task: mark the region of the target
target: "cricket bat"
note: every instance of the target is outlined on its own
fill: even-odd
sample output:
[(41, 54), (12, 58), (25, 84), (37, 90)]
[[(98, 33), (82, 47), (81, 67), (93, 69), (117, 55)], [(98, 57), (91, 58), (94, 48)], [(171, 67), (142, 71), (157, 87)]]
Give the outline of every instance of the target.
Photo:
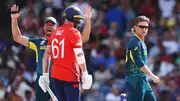
[(47, 90), (53, 100), (54, 101), (58, 101), (58, 100), (52, 91), (48, 85)]

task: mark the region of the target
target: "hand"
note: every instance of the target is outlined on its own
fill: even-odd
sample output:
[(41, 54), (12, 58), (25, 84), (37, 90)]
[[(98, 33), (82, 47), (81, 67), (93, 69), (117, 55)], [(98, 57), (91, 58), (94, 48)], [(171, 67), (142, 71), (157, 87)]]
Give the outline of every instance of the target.
[(150, 78), (152, 79), (154, 83), (159, 83), (160, 80), (158, 76), (154, 75)]
[(84, 16), (85, 20), (91, 20), (92, 16), (92, 11), (91, 6), (87, 5), (86, 6), (84, 10)]
[(41, 88), (44, 92), (44, 93), (47, 92), (47, 87), (49, 86), (50, 80), (49, 82), (49, 77), (47, 73), (43, 73), (42, 77), (41, 75), (38, 82), (38, 83)]
[(92, 84), (93, 78), (92, 80), (92, 75), (87, 74), (83, 74), (82, 77), (82, 88), (86, 90), (90, 89), (90, 88)]
[[(11, 8), (11, 12), (16, 11), (18, 12), (19, 8), (15, 3)], [(11, 18), (14, 19), (12, 18), (16, 19), (20, 16), (22, 12), (19, 13), (11, 14)]]

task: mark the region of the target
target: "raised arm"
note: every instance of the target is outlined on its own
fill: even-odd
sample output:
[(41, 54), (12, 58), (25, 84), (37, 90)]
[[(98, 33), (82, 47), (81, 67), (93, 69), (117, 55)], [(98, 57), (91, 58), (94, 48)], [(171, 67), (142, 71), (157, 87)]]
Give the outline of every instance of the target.
[(28, 47), (28, 38), (24, 36), (22, 36), (22, 35), (19, 28), (17, 19), (18, 19), (22, 12), (18, 13), (19, 8), (18, 7), (15, 3), (11, 8), (11, 27), (14, 41), (15, 41), (20, 44), (25, 46)]
[(91, 25), (92, 11), (91, 6), (87, 5), (85, 8), (84, 13), (85, 23), (84, 28), (82, 34), (82, 42), (84, 43), (88, 41), (89, 39), (91, 29)]

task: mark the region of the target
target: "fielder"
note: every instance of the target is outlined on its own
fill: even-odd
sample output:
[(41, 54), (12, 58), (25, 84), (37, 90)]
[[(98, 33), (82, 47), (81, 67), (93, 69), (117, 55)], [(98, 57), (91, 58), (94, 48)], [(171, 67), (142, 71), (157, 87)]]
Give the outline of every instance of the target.
[(133, 30), (134, 36), (132, 36), (127, 45), (126, 54), (126, 84), (128, 92), (128, 101), (156, 101), (156, 99), (151, 87), (147, 79), (147, 75), (148, 76), (156, 83), (160, 82), (159, 81), (159, 77), (158, 77), (151, 72), (148, 68), (146, 64), (147, 64), (147, 49), (146, 45), (144, 41), (145, 35), (147, 34), (150, 21), (146, 16), (138, 16), (135, 20), (135, 25), (134, 23)]

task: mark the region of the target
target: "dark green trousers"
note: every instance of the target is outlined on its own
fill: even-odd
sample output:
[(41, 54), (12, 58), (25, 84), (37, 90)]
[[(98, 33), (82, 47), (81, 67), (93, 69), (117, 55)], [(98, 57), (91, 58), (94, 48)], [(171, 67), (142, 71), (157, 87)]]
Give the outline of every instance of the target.
[(128, 101), (157, 101), (152, 89), (147, 79), (148, 78), (143, 77), (145, 78), (138, 76), (128, 76), (130, 75), (126, 76), (126, 85), (128, 92)]

